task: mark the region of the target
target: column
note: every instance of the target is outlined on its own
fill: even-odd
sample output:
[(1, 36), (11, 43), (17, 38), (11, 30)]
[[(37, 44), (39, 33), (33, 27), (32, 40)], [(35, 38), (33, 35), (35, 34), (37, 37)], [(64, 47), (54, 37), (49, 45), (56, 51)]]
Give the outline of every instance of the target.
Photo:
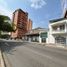
[(65, 32), (67, 32), (67, 28), (66, 30), (67, 26), (65, 22)]
[(67, 45), (67, 34), (66, 36), (66, 47)]
[(40, 35), (41, 33), (39, 31), (39, 43), (43, 42), (41, 40), (41, 36)]
[(39, 43), (41, 43), (41, 37), (39, 35)]
[(31, 37), (29, 35), (29, 42), (31, 42)]

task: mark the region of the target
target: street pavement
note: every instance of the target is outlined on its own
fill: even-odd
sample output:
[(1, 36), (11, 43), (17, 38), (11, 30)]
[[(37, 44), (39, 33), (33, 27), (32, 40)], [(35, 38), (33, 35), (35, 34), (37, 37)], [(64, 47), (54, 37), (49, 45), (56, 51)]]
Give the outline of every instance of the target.
[(5, 42), (7, 41), (1, 43), (2, 47), (2, 49), (6, 57), (5, 56), (5, 60), (7, 57), (7, 61), (5, 62), (9, 61), (8, 62), (7, 66), (9, 63), (10, 67), (67, 67), (67, 50), (66, 49), (56, 48), (46, 46), (40, 45), (42, 44), (38, 45), (37, 43), (21, 42), (14, 42), (10, 41), (12, 42)]

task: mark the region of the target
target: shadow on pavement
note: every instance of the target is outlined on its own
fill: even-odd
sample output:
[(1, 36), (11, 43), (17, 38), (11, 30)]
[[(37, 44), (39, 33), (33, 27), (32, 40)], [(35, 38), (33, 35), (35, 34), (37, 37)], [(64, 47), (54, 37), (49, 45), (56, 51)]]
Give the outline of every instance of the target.
[(12, 52), (16, 51), (15, 47), (27, 45), (26, 42), (0, 42), (0, 47), (2, 51), (8, 53), (8, 54), (12, 54), (13, 56)]

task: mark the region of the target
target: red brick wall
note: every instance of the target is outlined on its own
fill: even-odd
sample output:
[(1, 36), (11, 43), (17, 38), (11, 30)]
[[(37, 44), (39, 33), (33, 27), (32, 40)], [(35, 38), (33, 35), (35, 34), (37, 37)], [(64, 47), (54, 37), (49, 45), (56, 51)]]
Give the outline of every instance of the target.
[(23, 10), (18, 10), (14, 12), (13, 17), (13, 23), (16, 25), (17, 29), (14, 33), (13, 31), (11, 36), (15, 38), (16, 37), (21, 38), (26, 32), (27, 34), (27, 26), (28, 14), (27, 13), (22, 11)]
[(29, 19), (27, 23), (27, 31), (33, 30), (32, 29), (32, 21)]

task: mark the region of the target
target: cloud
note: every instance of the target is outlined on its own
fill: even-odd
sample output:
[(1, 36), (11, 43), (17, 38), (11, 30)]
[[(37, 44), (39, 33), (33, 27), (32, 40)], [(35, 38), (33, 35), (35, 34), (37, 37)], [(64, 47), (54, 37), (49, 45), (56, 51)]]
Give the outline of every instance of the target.
[(37, 9), (42, 8), (45, 4), (46, 6), (46, 2), (43, 0), (30, 0), (31, 4), (31, 7)]
[(10, 16), (8, 17), (12, 18), (12, 12), (8, 7), (8, 3), (4, 0), (0, 0), (0, 14), (3, 15)]

